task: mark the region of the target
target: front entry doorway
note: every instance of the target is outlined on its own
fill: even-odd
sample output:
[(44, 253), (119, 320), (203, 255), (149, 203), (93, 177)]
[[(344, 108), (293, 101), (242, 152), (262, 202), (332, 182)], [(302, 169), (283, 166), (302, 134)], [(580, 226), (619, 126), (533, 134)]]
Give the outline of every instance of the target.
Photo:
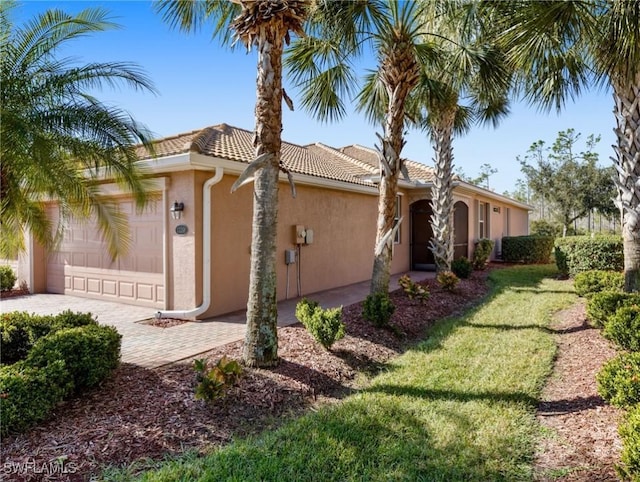
[(410, 209), (411, 213), (411, 262), (412, 270), (435, 270), (435, 260), (429, 245), (433, 235), (431, 224), (431, 217), (433, 213), (429, 200), (421, 200), (412, 204)]

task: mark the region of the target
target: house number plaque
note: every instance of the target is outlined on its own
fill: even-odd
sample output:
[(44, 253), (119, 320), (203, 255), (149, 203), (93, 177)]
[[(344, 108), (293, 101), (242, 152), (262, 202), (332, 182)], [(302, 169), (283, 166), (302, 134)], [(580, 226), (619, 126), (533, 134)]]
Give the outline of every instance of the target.
[(187, 225), (185, 225), (181, 224), (181, 225), (176, 226), (175, 231), (178, 235), (183, 235), (187, 234), (188, 230), (188, 229)]

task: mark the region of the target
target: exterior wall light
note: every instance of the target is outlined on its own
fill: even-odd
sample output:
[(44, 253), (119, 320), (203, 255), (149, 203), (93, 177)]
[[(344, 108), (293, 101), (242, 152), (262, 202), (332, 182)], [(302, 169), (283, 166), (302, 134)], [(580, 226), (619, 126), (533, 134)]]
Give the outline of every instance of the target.
[(184, 203), (175, 201), (171, 207), (170, 210), (172, 219), (180, 219), (183, 211), (184, 211)]

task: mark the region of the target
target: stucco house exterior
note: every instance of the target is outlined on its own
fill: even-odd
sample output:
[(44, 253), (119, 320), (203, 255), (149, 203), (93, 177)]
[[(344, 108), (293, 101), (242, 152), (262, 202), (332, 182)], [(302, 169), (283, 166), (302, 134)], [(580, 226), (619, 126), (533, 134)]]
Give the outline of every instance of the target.
[[(147, 306), (177, 316), (202, 319), (246, 308), (249, 278), (252, 210), (252, 186), (243, 186), (232, 194), (230, 188), (254, 156), (252, 132), (223, 124), (158, 140), (155, 159), (140, 148), (141, 161), (153, 179), (154, 198), (142, 213), (137, 213), (132, 198), (107, 182), (102, 189), (117, 200), (121, 211), (128, 213), (133, 242), (128, 254), (112, 262), (93, 223), (79, 222), (68, 226), (57, 251), (48, 253), (32, 241), (18, 263), (18, 274), (34, 292), (62, 293)], [(293, 173), (297, 194), (294, 199), (286, 176), (282, 174), (279, 195), (278, 235), (278, 299), (312, 293), (369, 279), (371, 275), (377, 211), (377, 189), (378, 159), (375, 150), (356, 145), (336, 149), (319, 143), (302, 146), (282, 142), (282, 162)], [(455, 256), (471, 256), (474, 240), (485, 236), (497, 242), (493, 257), (499, 257), (501, 236), (527, 234), (529, 206), (462, 181), (455, 182)], [(432, 268), (433, 258), (428, 249), (432, 169), (416, 162), (407, 161), (410, 181), (400, 180), (398, 217), (404, 218), (394, 242), (392, 273)], [(55, 220), (56, 208), (51, 205), (50, 214)]]

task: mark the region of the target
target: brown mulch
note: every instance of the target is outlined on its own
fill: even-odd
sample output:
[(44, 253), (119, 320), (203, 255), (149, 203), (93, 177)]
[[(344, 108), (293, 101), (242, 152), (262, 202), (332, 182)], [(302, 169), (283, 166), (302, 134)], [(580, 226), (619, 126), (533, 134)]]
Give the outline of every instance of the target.
[(155, 318), (151, 318), (139, 321), (137, 323), (156, 327), (161, 328), (168, 328), (191, 322), (189, 320), (173, 318), (157, 318), (153, 317)]
[(619, 480), (616, 474), (615, 465), (619, 460), (621, 445), (617, 432), (617, 428), (620, 411), (609, 405), (597, 394), (595, 376), (604, 362), (616, 354), (615, 348), (603, 338), (599, 330), (588, 325), (585, 314), (585, 302), (581, 302), (557, 314), (552, 328), (557, 334), (558, 353), (553, 373), (543, 392), (537, 415), (539, 422), (552, 433), (543, 439), (536, 455), (535, 467), (538, 481), (612, 481)]
[(30, 295), (29, 289), (25, 287), (21, 287), (23, 288), (14, 288), (10, 290), (6, 290), (0, 291), (0, 299), (5, 299), (23, 296), (27, 296)]

